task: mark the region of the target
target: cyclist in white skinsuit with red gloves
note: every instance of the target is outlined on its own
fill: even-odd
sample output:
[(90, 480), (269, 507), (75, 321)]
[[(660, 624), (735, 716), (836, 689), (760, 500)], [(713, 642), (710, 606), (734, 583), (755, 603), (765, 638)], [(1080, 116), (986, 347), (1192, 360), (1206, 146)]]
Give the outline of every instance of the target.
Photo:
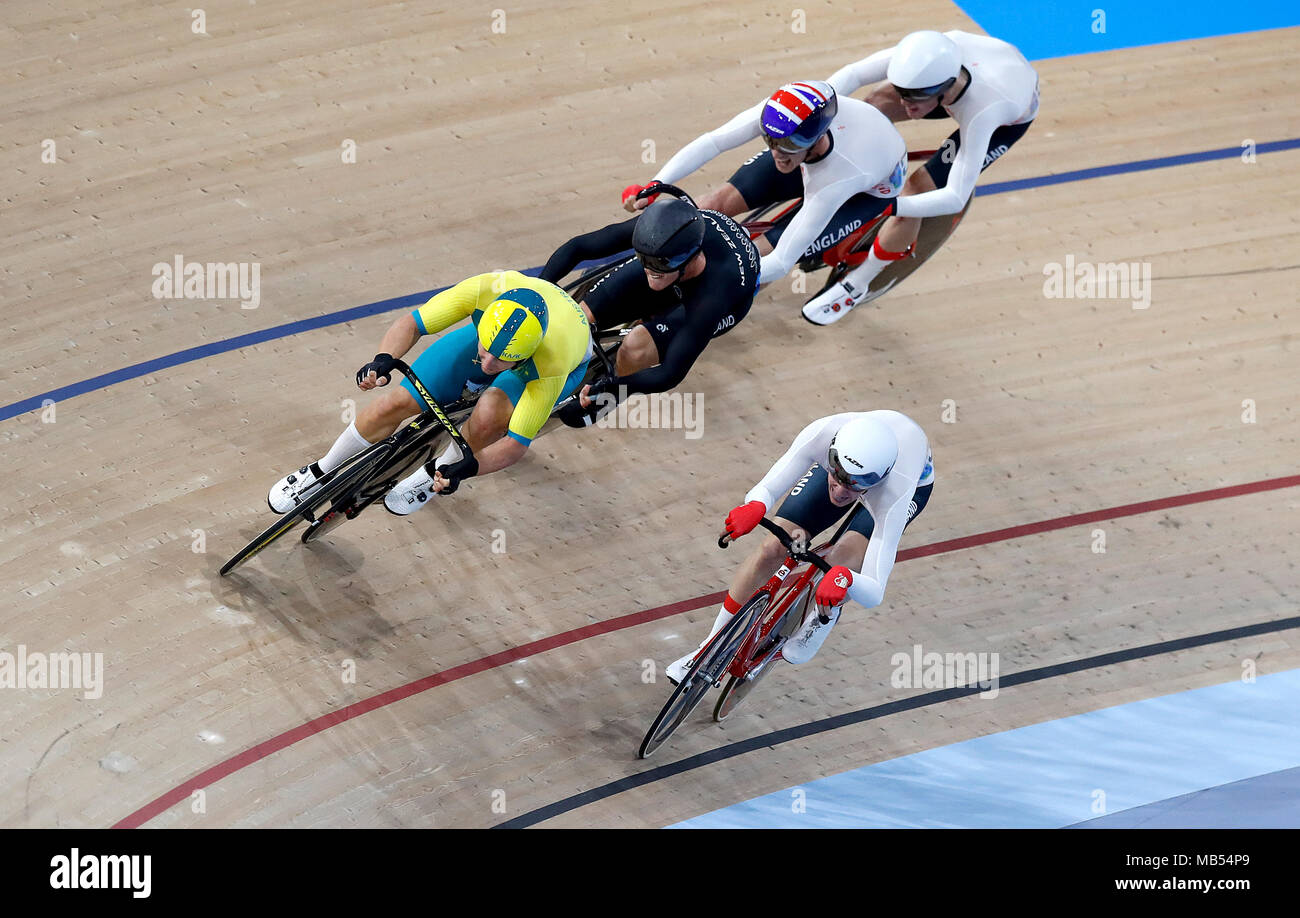
[(868, 295), (868, 284), (889, 264), (910, 254), (920, 229), (921, 218), (960, 213), (972, 195), (979, 175), (1023, 136), (1039, 112), (1038, 74), (1016, 47), (995, 38), (958, 31), (921, 31), (906, 36), (896, 47), (884, 50), (839, 70), (828, 81), (843, 98), (866, 85), (888, 80), (872, 92), (867, 100), (894, 121), (953, 117), (959, 127), (928, 162), (909, 177), (892, 216), (877, 234), (868, 260), (804, 307), (804, 316), (816, 324), (831, 324), (884, 290)]
[[(933, 489), (934, 471), (929, 442), (923, 430), (910, 418), (894, 410), (841, 413), (817, 420), (801, 431), (790, 448), (726, 519), (726, 532), (734, 539), (749, 533), (784, 494), (785, 498), (772, 518), (795, 537), (802, 531), (807, 542), (848, 514), (833, 537), (826, 559), (833, 567), (817, 584), (815, 598), (800, 628), (781, 650), (782, 657), (790, 663), (805, 663), (818, 651), (848, 598), (870, 609), (881, 604), (904, 529), (925, 507)], [(694, 658), (731, 619), (785, 557), (785, 548), (769, 533), (735, 573), (710, 635), (697, 648), (666, 667), (669, 680), (679, 683)]]
[(906, 143), (886, 116), (873, 106), (856, 99), (838, 97), (828, 83), (817, 81), (788, 83), (770, 97), (685, 146), (664, 165), (649, 186), (632, 185), (624, 191), (624, 206), (630, 209), (646, 206), (633, 195), (657, 182), (674, 184), (723, 152), (762, 137), (769, 149), (747, 159), (727, 184), (703, 197), (699, 206), (733, 216), (766, 204), (802, 197), (802, 204), (756, 242), (761, 256), (760, 283), (769, 283), (786, 275), (805, 253), (821, 252), (837, 243), (855, 228), (889, 208), (903, 186), (906, 173)]

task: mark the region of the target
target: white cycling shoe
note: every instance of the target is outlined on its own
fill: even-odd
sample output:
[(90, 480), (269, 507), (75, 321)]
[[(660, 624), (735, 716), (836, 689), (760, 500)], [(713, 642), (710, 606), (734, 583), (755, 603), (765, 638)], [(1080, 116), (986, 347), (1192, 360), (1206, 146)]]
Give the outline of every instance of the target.
[(268, 496), (268, 504), (273, 511), (279, 514), (288, 513), (304, 501), (319, 486), (322, 476), (315, 471), (316, 465), (312, 463), (282, 478), (271, 487)]
[(796, 665), (808, 662), (819, 650), (838, 618), (842, 607), (835, 607), (829, 612), (827, 624), (822, 622), (815, 605), (813, 606), (798, 633), (784, 644), (781, 650), (781, 657), (788, 662)]
[(385, 496), (384, 503), (387, 510), (394, 514), (404, 516), (417, 511), (438, 493), (433, 490), (434, 479), (421, 465), (409, 476), (396, 484)]
[(733, 614), (724, 609), (719, 610), (709, 635), (696, 649), (670, 664), (665, 669), (665, 675), (673, 685), (678, 685), (685, 678), (686, 674), (695, 658), (705, 649), (717, 634), (732, 620)]
[(814, 324), (823, 326), (832, 324), (840, 320), (864, 300), (867, 289), (854, 286), (846, 277), (804, 305), (802, 311), (805, 318)]
[(670, 664), (665, 669), (665, 674), (669, 681), (674, 685), (680, 684), (685, 678), (691, 664), (699, 653), (698, 649), (692, 651)]

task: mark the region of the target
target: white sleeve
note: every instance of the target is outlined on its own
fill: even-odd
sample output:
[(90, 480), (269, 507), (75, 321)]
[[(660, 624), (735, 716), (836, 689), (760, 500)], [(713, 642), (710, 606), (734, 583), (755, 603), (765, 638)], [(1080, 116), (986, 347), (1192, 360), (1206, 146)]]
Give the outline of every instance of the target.
[(885, 79), (888, 65), (895, 49), (889, 48), (846, 66), (835, 72), (828, 80), (838, 94), (849, 95), (864, 86), (873, 84)]
[(875, 526), (865, 554), (861, 571), (853, 571), (848, 594), (849, 598), (867, 608), (873, 608), (883, 602), (887, 580), (894, 565), (898, 549), (907, 520), (911, 501), (917, 482), (906, 477), (889, 483), (890, 491), (882, 505), (873, 515)]
[(701, 167), (723, 152), (755, 139), (760, 135), (760, 120), (765, 101), (739, 114), (722, 126), (699, 137), (678, 151), (659, 171), (654, 178), (663, 183), (674, 184)]
[(782, 234), (778, 243), (772, 252), (762, 258), (760, 264), (760, 284), (765, 284), (781, 279), (795, 266), (802, 255), (828, 225), (840, 206), (852, 196), (863, 190), (863, 183), (857, 179), (846, 179), (817, 190), (812, 196), (804, 199), (803, 205)]
[(998, 103), (983, 110), (961, 129), (961, 146), (951, 168), (945, 187), (917, 195), (899, 195), (896, 214), (901, 217), (928, 217), (959, 213), (970, 199), (981, 171), (991, 138), (996, 129), (1014, 119), (1015, 115), (1008, 112), (1009, 103)]
[(745, 497), (745, 502), (759, 500), (771, 512), (780, 497), (788, 492), (813, 463), (823, 461), (834, 433), (843, 422), (845, 415), (835, 415), (814, 421), (801, 431), (785, 454), (774, 464), (767, 474)]

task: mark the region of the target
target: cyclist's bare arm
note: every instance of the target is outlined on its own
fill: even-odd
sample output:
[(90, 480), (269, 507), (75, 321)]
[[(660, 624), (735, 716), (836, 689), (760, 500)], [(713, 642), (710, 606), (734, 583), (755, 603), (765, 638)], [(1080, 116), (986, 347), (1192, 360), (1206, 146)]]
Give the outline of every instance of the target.
[[(411, 349), (421, 336), (412, 314), (407, 312), (397, 318), (385, 334), (380, 344), (378, 353), (385, 353), (400, 359)], [(371, 390), (379, 385), (374, 370), (360, 380), (359, 387), (363, 390)]]

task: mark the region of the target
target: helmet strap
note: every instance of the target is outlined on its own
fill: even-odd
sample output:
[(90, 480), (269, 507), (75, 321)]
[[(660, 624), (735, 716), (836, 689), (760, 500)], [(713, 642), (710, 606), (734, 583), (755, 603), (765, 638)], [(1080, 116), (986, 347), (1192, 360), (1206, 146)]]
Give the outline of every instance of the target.
[[(960, 100), (970, 86), (973, 78), (967, 68), (963, 65), (959, 72), (958, 81), (964, 75), (966, 79), (960, 91), (957, 95), (948, 105), (954, 104)], [(942, 105), (942, 96), (940, 101)]]
[[(804, 160), (804, 164), (811, 164), (820, 161), (830, 155), (834, 146), (834, 139), (831, 131), (828, 130), (809, 148), (808, 153)], [(820, 154), (813, 153), (824, 140), (826, 143), (826, 149)]]

